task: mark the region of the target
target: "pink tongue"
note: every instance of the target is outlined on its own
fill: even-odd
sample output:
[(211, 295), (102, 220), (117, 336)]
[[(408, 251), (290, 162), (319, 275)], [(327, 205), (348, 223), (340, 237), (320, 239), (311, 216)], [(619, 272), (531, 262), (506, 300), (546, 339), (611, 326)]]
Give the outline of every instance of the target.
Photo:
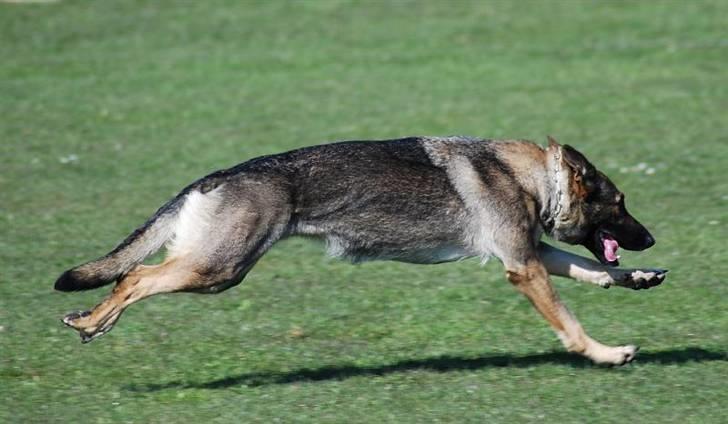
[(604, 255), (607, 261), (611, 262), (615, 261), (619, 259), (619, 257), (616, 253), (619, 247), (618, 242), (609, 236), (605, 236), (603, 240)]

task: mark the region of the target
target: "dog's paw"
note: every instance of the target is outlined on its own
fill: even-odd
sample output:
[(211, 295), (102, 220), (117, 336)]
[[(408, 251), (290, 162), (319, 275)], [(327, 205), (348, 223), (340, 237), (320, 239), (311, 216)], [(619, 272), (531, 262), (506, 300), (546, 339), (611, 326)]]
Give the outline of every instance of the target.
[(629, 345), (612, 347), (608, 346), (601, 346), (588, 354), (587, 354), (595, 363), (610, 366), (620, 366), (631, 362), (635, 359), (636, 355), (639, 350), (639, 346)]
[(62, 319), (63, 324), (67, 326), (78, 330), (80, 327), (78, 321), (89, 316), (91, 311), (79, 311), (66, 314)]
[(665, 280), (668, 270), (662, 269), (638, 269), (626, 272), (623, 279), (620, 283), (621, 286), (631, 288), (635, 290), (646, 289), (660, 285)]
[(636, 355), (639, 350), (639, 346), (629, 345), (622, 346), (615, 347), (615, 355), (614, 360), (610, 362), (613, 365), (623, 365), (631, 362), (635, 359)]

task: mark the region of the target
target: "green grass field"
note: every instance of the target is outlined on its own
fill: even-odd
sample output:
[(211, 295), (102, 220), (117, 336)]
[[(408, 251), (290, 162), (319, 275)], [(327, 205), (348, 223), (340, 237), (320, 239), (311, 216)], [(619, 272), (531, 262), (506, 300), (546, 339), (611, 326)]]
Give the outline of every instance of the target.
[[(728, 229), (728, 73), (727, 3), (718, 0), (681, 2), (292, 2), (80, 2), (0, 5), (0, 422), (158, 422), (398, 422), (726, 422), (728, 385), (727, 245)], [(68, 295), (51, 290), (61, 271), (107, 252), (183, 186), (206, 173), (260, 155), (328, 141), (452, 134), (545, 141), (547, 133), (582, 150), (626, 192), (631, 211), (651, 229), (659, 243), (646, 253), (623, 252), (623, 265), (670, 268), (666, 284), (648, 291), (607, 290), (558, 278), (554, 281), (566, 303), (591, 335), (607, 344), (632, 343), (642, 346), (637, 362), (621, 368), (602, 368), (565, 352), (545, 322), (507, 282), (497, 260), (482, 267), (474, 260), (434, 267), (377, 262), (354, 266), (325, 257), (320, 245), (296, 238), (281, 243), (263, 258), (241, 286), (217, 296), (179, 294), (159, 297), (133, 305), (110, 334), (86, 346), (58, 321), (66, 312), (95, 305), (109, 288)]]

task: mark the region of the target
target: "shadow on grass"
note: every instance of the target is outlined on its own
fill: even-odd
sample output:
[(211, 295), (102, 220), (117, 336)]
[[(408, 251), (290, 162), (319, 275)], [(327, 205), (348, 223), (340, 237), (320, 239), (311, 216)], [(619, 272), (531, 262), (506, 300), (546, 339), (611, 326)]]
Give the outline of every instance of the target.
[[(366, 376), (380, 376), (394, 373), (421, 370), (439, 372), (445, 372), (500, 367), (524, 368), (544, 364), (566, 365), (579, 368), (595, 367), (590, 361), (579, 356), (563, 352), (549, 352), (523, 356), (497, 355), (470, 358), (453, 356), (444, 356), (400, 361), (392, 364), (369, 366), (328, 366), (312, 369), (302, 369), (286, 372), (261, 372), (245, 373), (200, 383), (177, 381), (159, 384), (126, 386), (127, 390), (139, 392), (151, 392), (169, 389), (222, 389), (239, 386), (257, 387), (267, 385), (334, 380), (342, 380), (353, 377)], [(678, 364), (690, 362), (728, 361), (728, 355), (724, 352), (710, 351), (693, 347), (682, 349), (640, 353), (636, 361), (641, 364)]]

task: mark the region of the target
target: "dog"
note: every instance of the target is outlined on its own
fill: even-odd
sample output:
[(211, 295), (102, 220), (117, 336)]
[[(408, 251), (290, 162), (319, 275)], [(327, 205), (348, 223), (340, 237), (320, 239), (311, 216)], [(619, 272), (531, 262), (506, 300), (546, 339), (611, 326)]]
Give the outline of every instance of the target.
[[(494, 256), (504, 265), (507, 280), (523, 293), (551, 325), (568, 351), (575, 352), (601, 364), (620, 365), (634, 360), (637, 346), (607, 346), (589, 337), (560, 300), (549, 279), (550, 274), (592, 283), (608, 289), (611, 285), (644, 290), (663, 283), (667, 269), (618, 269), (618, 249), (645, 250), (656, 242), (648, 230), (626, 211), (624, 194), (578, 151), (549, 137), (546, 148), (525, 140), (492, 140), (463, 137), (412, 137), (379, 141), (348, 141), (314, 146), (258, 158), (212, 173), (186, 187), (107, 255), (64, 272), (55, 283), (55, 289), (66, 292), (91, 289), (116, 282), (111, 294), (90, 311), (70, 313), (61, 321), (79, 332), (82, 342), (88, 342), (110, 331), (125, 309), (132, 304), (155, 294), (176, 292), (219, 293), (239, 284), (257, 261), (277, 240), (296, 235), (325, 239), (329, 254), (356, 262), (372, 260), (392, 260), (418, 264), (434, 264), (474, 257), (484, 260)], [(558, 249), (540, 241), (543, 234), (559, 241), (588, 248), (597, 261)], [(167, 257), (157, 265), (143, 265), (142, 261), (165, 245)]]

